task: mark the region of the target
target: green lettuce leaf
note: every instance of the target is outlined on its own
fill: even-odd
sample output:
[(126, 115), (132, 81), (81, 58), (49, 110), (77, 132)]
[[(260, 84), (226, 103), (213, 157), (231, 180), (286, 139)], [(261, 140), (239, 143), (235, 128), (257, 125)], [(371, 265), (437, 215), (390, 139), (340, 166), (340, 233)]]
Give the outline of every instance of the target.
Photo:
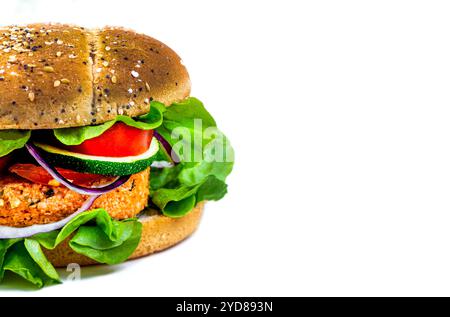
[(102, 134), (117, 122), (122, 122), (129, 126), (144, 130), (154, 129), (161, 125), (163, 118), (159, 108), (155, 108), (151, 107), (149, 113), (134, 119), (130, 117), (122, 115), (118, 115), (114, 120), (108, 121), (102, 124), (98, 125), (78, 127), (68, 128), (54, 129), (53, 132), (56, 138), (65, 145), (78, 145), (86, 140), (94, 138)]
[(196, 197), (197, 201), (212, 200), (218, 200), (224, 197), (227, 192), (227, 186), (224, 182), (213, 176), (209, 176), (201, 185), (197, 190)]
[[(59, 276), (56, 280), (46, 274), (42, 269), (38, 263), (34, 260), (25, 246), (23, 239), (22, 241), (14, 243), (14, 245), (7, 251), (1, 271), (10, 271), (20, 276), (40, 288), (46, 285), (59, 282)], [(55, 270), (56, 276), (57, 274)]]
[(180, 160), (179, 164), (173, 168), (151, 169), (151, 202), (162, 211), (164, 215), (171, 217), (182, 217), (188, 212), (199, 202), (205, 200), (219, 200), (227, 193), (226, 179), (233, 169), (234, 161), (234, 152), (228, 139), (217, 127), (214, 119), (197, 98), (188, 98), (182, 102), (173, 104), (167, 108), (159, 102), (152, 102), (151, 107), (159, 109), (163, 114), (164, 119), (162, 125), (155, 130), (167, 140)]
[(31, 239), (24, 239), (24, 245), (29, 254), (34, 261), (48, 277), (55, 281), (60, 281), (59, 276), (52, 264), (48, 260), (42, 250), (40, 245), (38, 241)]
[(99, 262), (111, 265), (120, 263), (129, 258), (138, 245), (141, 237), (142, 225), (139, 221), (128, 221), (120, 223), (122, 228), (118, 229), (122, 233), (118, 240), (114, 241), (110, 239), (96, 227), (88, 228), (84, 227), (79, 230), (75, 236), (70, 242), (70, 246), (77, 253), (82, 254)]
[[(118, 221), (111, 218), (106, 210), (102, 209), (96, 209), (81, 214), (73, 219), (56, 234), (52, 232), (33, 236), (38, 242), (48, 249), (53, 249), (60, 243), (69, 237), (72, 233), (76, 232), (69, 242), (70, 247), (76, 252), (93, 259), (100, 263), (115, 264), (125, 261), (133, 252), (136, 248), (140, 240), (142, 228), (142, 224), (136, 219), (127, 219), (122, 221)], [(91, 221), (95, 222), (95, 226), (82, 226)]]
[(21, 239), (6, 239), (0, 240), (0, 282), (2, 279), (5, 271), (10, 271), (20, 276), (38, 287), (61, 282), (58, 273), (46, 257), (41, 248), (54, 249), (63, 241), (69, 238), (69, 246), (76, 252), (101, 263), (114, 264), (123, 262), (134, 252), (141, 238), (142, 224), (136, 219), (130, 219), (119, 221), (112, 219), (104, 209), (95, 209), (78, 215), (61, 229), (47, 233), (38, 234), (29, 238)]
[(2, 270), (4, 259), (9, 248), (15, 244), (17, 242), (21, 240), (22, 239), (2, 239), (4, 240), (0, 240), (0, 282), (2, 281), (4, 274), (4, 270)]
[(26, 143), (30, 137), (31, 132), (26, 130), (0, 130), (0, 157), (4, 156), (16, 149), (22, 148)]

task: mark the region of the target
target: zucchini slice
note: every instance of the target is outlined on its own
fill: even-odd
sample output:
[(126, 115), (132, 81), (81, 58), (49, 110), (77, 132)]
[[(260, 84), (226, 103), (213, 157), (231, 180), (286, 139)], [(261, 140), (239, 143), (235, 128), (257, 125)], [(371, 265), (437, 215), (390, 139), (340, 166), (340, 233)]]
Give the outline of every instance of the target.
[(169, 166), (171, 162), (170, 156), (156, 138), (153, 138), (149, 148), (146, 152), (136, 156), (120, 157), (112, 157), (96, 156), (77, 153), (34, 141), (34, 145), (41, 150), (41, 154), (48, 163), (58, 167), (66, 168), (81, 172), (113, 176), (121, 176), (135, 174), (146, 169), (154, 163), (159, 165), (163, 162), (169, 162), (163, 165)]

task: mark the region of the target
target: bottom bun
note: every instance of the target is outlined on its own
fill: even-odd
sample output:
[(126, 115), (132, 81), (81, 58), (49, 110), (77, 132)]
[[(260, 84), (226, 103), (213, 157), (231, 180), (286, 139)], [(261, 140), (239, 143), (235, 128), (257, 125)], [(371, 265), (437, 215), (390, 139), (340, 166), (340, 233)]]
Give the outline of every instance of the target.
[[(138, 246), (129, 259), (139, 258), (150, 254), (159, 251), (166, 249), (180, 242), (192, 234), (196, 229), (200, 221), (204, 205), (203, 203), (199, 203), (194, 209), (185, 216), (180, 218), (170, 218), (160, 214), (146, 215), (139, 219), (143, 223), (141, 240)], [(80, 265), (89, 265), (98, 264), (98, 262), (77, 253), (72, 250), (68, 244), (68, 239), (67, 239), (59, 245), (53, 250), (44, 249), (44, 252), (51, 263), (56, 267), (65, 267), (71, 263), (76, 263)]]

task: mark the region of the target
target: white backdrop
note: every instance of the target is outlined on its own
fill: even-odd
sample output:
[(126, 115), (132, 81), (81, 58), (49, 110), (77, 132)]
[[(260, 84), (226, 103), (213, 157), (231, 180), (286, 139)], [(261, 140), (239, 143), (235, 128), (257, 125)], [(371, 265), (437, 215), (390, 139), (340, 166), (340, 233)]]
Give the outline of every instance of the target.
[(39, 292), (10, 292), (0, 285), (0, 295), (157, 295), (161, 296), (356, 295), (450, 295), (450, 18), (450, 3), (443, 1), (112, 1), (30, 1), (2, 2), (1, 24), (41, 21), (72, 22), (88, 26), (123, 25), (149, 34), (165, 42), (179, 53), (190, 71), (194, 95), (204, 102), (235, 146), (237, 162), (229, 181), (229, 194), (222, 201), (209, 204), (201, 227), (193, 237), (167, 252), (118, 266), (82, 269), (82, 281), (47, 288)]

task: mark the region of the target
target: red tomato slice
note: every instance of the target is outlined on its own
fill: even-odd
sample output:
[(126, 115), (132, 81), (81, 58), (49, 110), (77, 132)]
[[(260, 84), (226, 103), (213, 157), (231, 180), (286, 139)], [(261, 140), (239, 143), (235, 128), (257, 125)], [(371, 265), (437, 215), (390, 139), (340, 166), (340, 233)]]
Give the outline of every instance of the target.
[[(49, 173), (40, 166), (38, 166), (31, 164), (26, 164), (16, 163), (9, 168), (9, 171), (18, 175), (23, 178), (35, 183), (37, 183), (45, 185), (49, 185), (49, 182), (54, 179)], [(83, 173), (76, 172), (71, 170), (60, 168), (56, 168), (59, 173), (66, 178), (74, 183), (78, 185), (89, 186), (98, 181), (105, 178), (105, 176), (93, 174)]]
[(116, 157), (135, 156), (146, 152), (149, 148), (153, 135), (153, 130), (143, 130), (129, 126), (121, 122), (117, 122), (100, 136), (87, 140), (79, 145), (69, 146), (65, 146), (66, 149), (70, 151), (83, 154), (99, 156)]

